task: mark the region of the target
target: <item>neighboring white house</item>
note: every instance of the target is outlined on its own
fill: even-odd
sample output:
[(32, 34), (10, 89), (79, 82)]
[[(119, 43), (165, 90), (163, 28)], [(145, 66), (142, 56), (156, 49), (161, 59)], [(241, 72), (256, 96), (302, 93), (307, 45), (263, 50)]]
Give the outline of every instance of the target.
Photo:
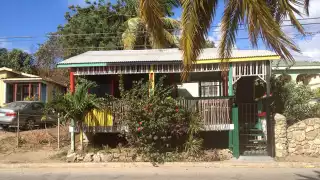
[[(310, 79), (309, 86), (313, 89), (320, 88), (320, 62), (316, 59), (306, 56), (294, 56), (295, 60), (295, 62), (292, 66), (288, 66), (283, 60), (275, 61), (272, 62), (272, 73), (277, 75), (278, 76), (284, 73), (285, 73), (291, 76), (292, 81), (297, 82), (297, 77), (299, 80), (299, 76), (308, 75), (312, 75), (312, 78)], [(315, 76), (318, 75), (319, 75), (319, 76)]]
[[(298, 55), (294, 55), (295, 61), (294, 65), (287, 64), (282, 60), (278, 60), (272, 61), (272, 73), (278, 76), (285, 73), (291, 76), (292, 81), (297, 82), (297, 79), (299, 76), (308, 74), (310, 75), (314, 75), (318, 74), (319, 76), (315, 76), (311, 78), (309, 84), (312, 89), (320, 88), (320, 61), (316, 59), (306, 56)], [(200, 91), (203, 97), (210, 96), (210, 97), (215, 96), (220, 96), (222, 89), (219, 89), (221, 82), (205, 82), (197, 83), (192, 82), (188, 83), (184, 83), (178, 86), (178, 93), (185, 97), (199, 97)]]

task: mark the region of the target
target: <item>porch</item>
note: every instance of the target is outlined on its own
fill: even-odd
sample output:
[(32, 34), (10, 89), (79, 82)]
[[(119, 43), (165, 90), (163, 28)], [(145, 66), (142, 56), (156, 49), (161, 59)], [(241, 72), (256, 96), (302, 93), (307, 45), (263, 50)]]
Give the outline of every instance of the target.
[(19, 78), (13, 79), (5, 79), (4, 82), (6, 87), (5, 88), (5, 103), (9, 103), (11, 102), (28, 100), (41, 101), (46, 102), (47, 92), (47, 88), (45, 83), (43, 83), (41, 78)]

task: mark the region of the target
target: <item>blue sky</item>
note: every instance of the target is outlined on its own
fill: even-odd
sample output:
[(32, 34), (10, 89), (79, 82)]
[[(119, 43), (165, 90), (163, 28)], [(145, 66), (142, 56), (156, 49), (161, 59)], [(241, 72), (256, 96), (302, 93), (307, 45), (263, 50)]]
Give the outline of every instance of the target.
[[(34, 53), (40, 43), (44, 42), (46, 39), (44, 35), (50, 32), (56, 31), (58, 25), (64, 23), (64, 13), (68, 10), (68, 6), (72, 4), (79, 5), (85, 5), (85, 0), (10, 0), (8, 1), (3, 1), (0, 7), (0, 17), (2, 17), (1, 24), (0, 33), (0, 37), (13, 36), (32, 36), (37, 38), (27, 39), (22, 40), (20, 39), (0, 39), (0, 47), (5, 47), (9, 49), (15, 48), (19, 48), (29, 52)], [(213, 25), (217, 25), (221, 17), (223, 6), (221, 2)], [(179, 18), (181, 14), (181, 9), (175, 9), (175, 18)], [(216, 40), (217, 33), (209, 33), (211, 40)], [(111, 0), (112, 3), (116, 0)]]
[[(19, 48), (29, 52), (33, 53), (37, 50), (38, 44), (43, 43), (46, 39), (45, 34), (56, 31), (59, 24), (65, 24), (64, 15), (70, 4), (85, 6), (85, 0), (7, 0), (1, 2), (0, 11), (1, 22), (0, 29), (0, 37), (11, 36), (31, 36), (36, 37), (31, 39), (6, 39), (0, 38), (0, 47), (4, 47), (10, 49), (15, 48)], [(315, 52), (320, 58), (320, 48), (318, 44), (320, 38), (320, 34), (308, 41), (297, 41), (297, 44), (301, 45), (303, 51), (309, 52), (312, 56)], [(320, 0), (311, 0), (311, 17), (320, 17)], [(214, 26), (219, 24), (223, 10), (223, 0), (221, 0), (217, 11), (215, 19), (212, 25)], [(219, 43), (220, 36), (220, 32), (212, 32), (220, 30), (217, 28), (212, 28), (209, 33), (209, 39), (213, 40), (217, 43)], [(237, 48), (242, 49), (249, 49), (251, 48), (247, 40), (237, 40)], [(181, 9), (175, 9), (175, 18), (179, 18), (181, 13)], [(246, 31), (239, 31), (238, 37), (247, 37)], [(285, 30), (288, 32), (295, 32), (290, 28)], [(263, 49), (262, 45), (258, 48)], [(111, 0), (109, 1), (113, 2), (116, 0)], [(310, 30), (314, 30), (314, 28), (310, 28)], [(320, 30), (319, 26), (316, 28)]]

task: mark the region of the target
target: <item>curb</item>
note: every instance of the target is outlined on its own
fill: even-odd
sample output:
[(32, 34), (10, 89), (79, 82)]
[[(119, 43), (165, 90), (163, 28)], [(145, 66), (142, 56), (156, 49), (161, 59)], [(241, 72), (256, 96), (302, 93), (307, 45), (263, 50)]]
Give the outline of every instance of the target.
[[(197, 163), (192, 163), (176, 162), (174, 163), (169, 163), (161, 164), (157, 167), (164, 168), (320, 168), (320, 163), (314, 163), (292, 162), (234, 162), (219, 162)], [(154, 167), (151, 163), (145, 162), (147, 163), (142, 162), (140, 163), (32, 163), (10, 164), (0, 164), (0, 169), (28, 168), (87, 168), (150, 168)]]

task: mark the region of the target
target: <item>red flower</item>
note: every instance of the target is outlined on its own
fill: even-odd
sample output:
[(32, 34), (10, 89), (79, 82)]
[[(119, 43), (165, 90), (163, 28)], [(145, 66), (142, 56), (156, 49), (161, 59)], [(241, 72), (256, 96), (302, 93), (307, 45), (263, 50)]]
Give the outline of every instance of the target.
[(140, 126), (139, 128), (138, 126), (137, 131), (140, 132), (141, 130)]
[(175, 110), (178, 114), (179, 110), (177, 107)]
[(258, 117), (265, 117), (266, 116), (266, 112), (262, 112), (258, 114)]
[(139, 122), (139, 125), (142, 125), (142, 122)]

